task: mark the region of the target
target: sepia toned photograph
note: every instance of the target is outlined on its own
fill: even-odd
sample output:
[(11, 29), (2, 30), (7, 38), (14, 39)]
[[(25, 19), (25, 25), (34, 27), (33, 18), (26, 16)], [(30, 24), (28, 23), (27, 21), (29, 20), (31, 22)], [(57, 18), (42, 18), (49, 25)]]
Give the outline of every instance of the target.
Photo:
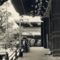
[(0, 60), (60, 60), (60, 40), (59, 42), (60, 38), (60, 0), (0, 0)]

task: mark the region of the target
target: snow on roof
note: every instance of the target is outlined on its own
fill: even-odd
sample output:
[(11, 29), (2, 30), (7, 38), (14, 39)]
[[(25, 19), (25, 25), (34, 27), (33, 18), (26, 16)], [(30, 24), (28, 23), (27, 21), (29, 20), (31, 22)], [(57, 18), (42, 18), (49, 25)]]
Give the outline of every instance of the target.
[(31, 33), (27, 32), (22, 32), (22, 35), (41, 35), (41, 33), (39, 32), (35, 33), (37, 32), (29, 32)]
[(20, 18), (20, 21), (23, 22), (42, 22), (41, 17), (39, 16), (34, 16), (36, 17), (30, 16), (24, 16)]

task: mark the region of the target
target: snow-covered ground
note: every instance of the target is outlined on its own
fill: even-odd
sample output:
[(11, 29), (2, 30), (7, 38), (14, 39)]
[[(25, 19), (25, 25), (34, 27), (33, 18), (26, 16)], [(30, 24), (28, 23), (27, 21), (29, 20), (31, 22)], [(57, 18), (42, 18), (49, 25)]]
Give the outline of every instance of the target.
[(16, 60), (60, 60), (60, 57), (54, 57), (51, 55), (52, 56), (48, 55), (45, 54), (48, 54), (49, 50), (47, 49), (42, 48), (44, 47), (32, 47), (31, 46), (30, 51), (29, 53), (24, 53), (24, 54), (23, 58), (19, 58)]

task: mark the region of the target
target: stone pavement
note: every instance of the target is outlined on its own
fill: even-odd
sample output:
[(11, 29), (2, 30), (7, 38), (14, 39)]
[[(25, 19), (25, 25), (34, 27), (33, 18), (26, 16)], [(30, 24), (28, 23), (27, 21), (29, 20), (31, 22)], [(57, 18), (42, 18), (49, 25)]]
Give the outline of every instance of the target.
[(19, 58), (16, 60), (60, 60), (60, 57), (53, 57), (52, 55), (50, 56), (45, 54), (48, 54), (49, 50), (47, 49), (42, 48), (44, 47), (32, 47), (31, 46), (30, 51), (29, 53), (24, 53), (24, 57), (23, 58)]

